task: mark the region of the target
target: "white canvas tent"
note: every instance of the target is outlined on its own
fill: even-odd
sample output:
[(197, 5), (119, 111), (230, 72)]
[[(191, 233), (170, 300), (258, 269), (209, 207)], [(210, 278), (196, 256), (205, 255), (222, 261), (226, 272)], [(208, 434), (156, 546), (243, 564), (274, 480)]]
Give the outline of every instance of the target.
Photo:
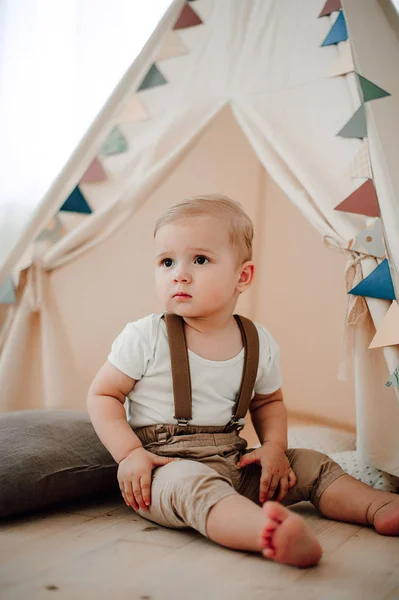
[[(37, 200), (37, 206), (18, 236), (0, 258), (0, 285), (11, 273), (21, 272), (16, 303), (4, 314), (0, 340), (1, 411), (40, 407), (84, 408), (87, 385), (105, 359), (111, 342), (127, 321), (161, 309), (154, 297), (151, 267), (151, 231), (156, 216), (168, 206), (188, 195), (217, 191), (237, 198), (255, 221), (258, 276), (252, 291), (240, 300), (239, 311), (269, 327), (282, 346), (287, 407), (348, 423), (356, 419), (358, 455), (369, 464), (399, 476), (399, 405), (396, 391), (383, 385), (399, 361), (397, 346), (371, 351), (367, 348), (389, 305), (388, 301), (366, 300), (370, 311), (354, 329), (345, 316), (344, 268), (347, 260), (346, 283), (348, 289), (377, 266), (375, 258), (358, 259), (356, 254), (344, 250), (351, 239), (368, 224), (366, 218), (335, 211), (334, 207), (360, 185), (348, 175), (348, 168), (362, 142), (335, 136), (360, 104), (355, 74), (331, 78), (331, 69), (343, 50), (342, 45), (319, 48), (337, 15), (318, 19), (324, 0), (197, 0), (187, 3), (203, 23), (171, 32), (186, 2), (174, 1), (45, 195)], [(398, 39), (379, 2), (346, 0), (343, 4), (357, 71), (391, 93), (390, 97), (366, 104), (368, 141), (394, 283), (399, 290), (396, 274), (399, 264), (399, 173), (395, 165), (399, 119)], [(90, 216), (61, 214), (67, 232), (58, 243), (32, 243), (62, 205), (97, 155), (108, 174), (105, 182), (80, 186), (94, 213)], [(354, 350), (354, 393), (350, 381), (338, 383), (339, 344), (346, 323), (347, 356)], [(128, 142), (128, 151), (105, 158), (99, 150), (116, 124)], [(167, 83), (137, 91), (154, 62)], [(121, 123), (121, 112), (138, 103), (145, 114), (128, 123)], [(357, 300), (348, 318), (353, 320), (361, 304)]]

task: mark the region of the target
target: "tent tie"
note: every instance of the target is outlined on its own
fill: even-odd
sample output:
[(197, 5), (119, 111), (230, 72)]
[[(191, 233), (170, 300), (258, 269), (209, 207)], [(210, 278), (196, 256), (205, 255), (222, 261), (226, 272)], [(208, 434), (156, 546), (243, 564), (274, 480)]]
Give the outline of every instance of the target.
[(40, 312), (42, 306), (43, 294), (43, 280), (44, 272), (42, 266), (38, 260), (34, 260), (28, 270), (27, 275), (27, 294), (29, 306), (32, 312)]
[(347, 293), (363, 280), (363, 274), (361, 266), (361, 261), (369, 256), (365, 254), (350, 250), (339, 245), (335, 239), (330, 236), (324, 236), (324, 243), (327, 247), (331, 247), (335, 248), (349, 256), (345, 269), (344, 275), (346, 290), (348, 297), (345, 316), (343, 338), (341, 352), (340, 363), (337, 378), (340, 380), (346, 380), (349, 360), (353, 356), (354, 348), (354, 339), (355, 329), (366, 317), (368, 313), (368, 309), (366, 301), (364, 297)]

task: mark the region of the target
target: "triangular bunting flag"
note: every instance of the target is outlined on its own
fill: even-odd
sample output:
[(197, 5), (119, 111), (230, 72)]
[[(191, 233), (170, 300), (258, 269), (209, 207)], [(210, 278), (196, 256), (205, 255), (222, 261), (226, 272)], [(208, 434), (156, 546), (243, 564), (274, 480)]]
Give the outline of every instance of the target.
[(377, 197), (373, 182), (371, 179), (369, 179), (337, 206), (333, 209), (343, 212), (373, 217), (380, 217), (380, 211)]
[(374, 337), (369, 346), (370, 350), (371, 348), (384, 347), (399, 344), (399, 306), (395, 300), (391, 305), (384, 317)]
[(352, 240), (349, 244), (348, 249), (353, 250), (372, 256), (379, 258), (385, 257), (386, 255), (383, 239), (382, 223), (381, 219), (377, 219), (371, 226), (365, 229)]
[(95, 157), (80, 181), (80, 183), (93, 183), (105, 181), (107, 179), (106, 174), (103, 167), (101, 163), (97, 157)]
[(37, 237), (35, 241), (49, 241), (55, 243), (60, 240), (65, 232), (64, 228), (62, 224), (60, 219), (57, 214), (50, 222), (47, 226)]
[(389, 379), (387, 381), (385, 384), (386, 387), (391, 387), (391, 386), (395, 387), (399, 387), (399, 367), (396, 367), (396, 368)]
[(339, 43), (348, 39), (346, 24), (343, 12), (341, 10), (335, 22), (327, 36), (321, 46), (322, 47)]
[(155, 63), (150, 67), (150, 68), (137, 90), (140, 91), (161, 85), (167, 84), (168, 82), (158, 68)]
[(122, 153), (127, 151), (128, 147), (127, 142), (120, 132), (118, 128), (114, 127), (101, 149), (101, 153), (108, 156)]
[(342, 7), (341, 0), (327, 0), (322, 11), (319, 16), (319, 17), (328, 16), (332, 13), (341, 10)]
[(173, 29), (176, 30), (187, 28), (195, 26), (202, 24), (202, 21), (192, 8), (186, 3), (185, 3), (179, 17), (178, 18)]
[(363, 97), (363, 102), (365, 102), (392, 95), (373, 83), (367, 79), (358, 74), (357, 74)]
[(183, 44), (177, 31), (171, 31), (168, 32), (165, 36), (158, 54), (156, 60), (157, 61), (168, 60), (168, 59), (183, 55), (188, 54), (188, 50)]
[(345, 75), (355, 70), (349, 39), (343, 43), (338, 46), (340, 53), (334, 64), (330, 73), (331, 78), (332, 77)]
[(347, 293), (359, 296), (391, 300), (395, 300), (395, 295), (388, 263), (386, 258), (374, 271), (354, 288)]
[(16, 302), (16, 298), (15, 289), (13, 281), (11, 277), (9, 277), (0, 288), (0, 304), (13, 304)]
[(361, 139), (367, 137), (367, 128), (365, 108), (363, 103), (359, 108), (353, 115), (343, 128), (339, 131), (337, 135), (346, 138), (359, 138)]
[(121, 124), (124, 123), (130, 123), (149, 119), (149, 115), (146, 109), (139, 99), (136, 94), (130, 98), (120, 113), (117, 118), (117, 122)]
[(60, 211), (64, 211), (89, 214), (93, 212), (92, 211), (85, 199), (78, 186), (77, 185), (68, 198), (60, 209)]
[(372, 179), (372, 171), (369, 152), (367, 137), (361, 141), (361, 147), (359, 151), (355, 157), (346, 170), (346, 174), (350, 177), (354, 179)]

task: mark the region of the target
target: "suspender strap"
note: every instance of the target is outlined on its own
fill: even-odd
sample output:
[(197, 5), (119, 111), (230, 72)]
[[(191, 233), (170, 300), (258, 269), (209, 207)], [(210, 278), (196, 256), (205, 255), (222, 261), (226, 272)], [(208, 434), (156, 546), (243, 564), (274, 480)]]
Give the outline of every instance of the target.
[(234, 406), (232, 420), (233, 422), (245, 417), (249, 407), (253, 390), (255, 385), (258, 367), (259, 357), (259, 337), (256, 327), (252, 321), (242, 316), (234, 315), (241, 332), (245, 351), (244, 365), (242, 378), (240, 388), (236, 402)]
[(173, 385), (175, 414), (174, 418), (178, 420), (179, 425), (187, 425), (188, 421), (192, 419), (192, 404), (191, 381), (189, 364), (187, 348), (184, 329), (184, 321), (180, 316), (172, 313), (168, 313), (164, 315), (166, 324), (171, 360), (171, 365)]
[[(187, 425), (192, 418), (192, 396), (190, 371), (188, 355), (184, 329), (184, 319), (175, 314), (165, 313), (165, 319), (170, 350), (174, 397), (175, 417), (179, 425)], [(243, 373), (239, 392), (233, 408), (231, 423), (235, 423), (246, 415), (250, 402), (255, 383), (258, 368), (259, 354), (259, 341), (257, 329), (249, 319), (238, 315), (234, 315), (241, 332), (245, 352)]]

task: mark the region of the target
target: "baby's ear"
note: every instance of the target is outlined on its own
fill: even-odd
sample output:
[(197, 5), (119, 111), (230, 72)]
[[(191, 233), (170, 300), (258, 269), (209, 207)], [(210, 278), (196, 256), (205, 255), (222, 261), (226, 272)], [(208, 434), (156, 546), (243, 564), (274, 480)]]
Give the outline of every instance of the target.
[(241, 266), (240, 271), (240, 275), (239, 280), (237, 286), (237, 291), (242, 292), (249, 288), (253, 280), (254, 276), (254, 262), (248, 261)]

